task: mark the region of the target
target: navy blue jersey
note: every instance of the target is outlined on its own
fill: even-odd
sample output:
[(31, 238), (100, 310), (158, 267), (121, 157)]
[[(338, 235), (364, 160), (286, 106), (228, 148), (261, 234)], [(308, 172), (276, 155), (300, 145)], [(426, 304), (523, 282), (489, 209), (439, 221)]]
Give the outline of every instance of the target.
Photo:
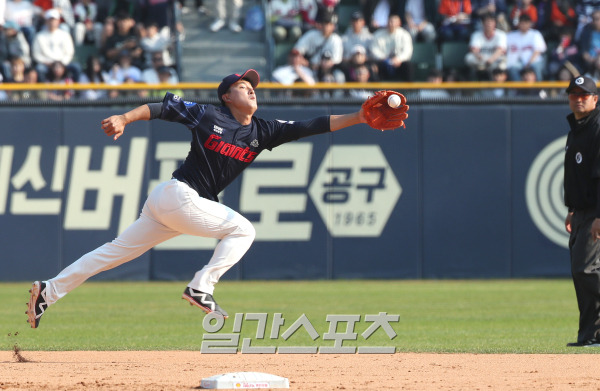
[(198, 192), (200, 196), (218, 202), (218, 194), (225, 188), (247, 167), (255, 160), (259, 153), (265, 149), (271, 149), (287, 142), (312, 135), (330, 132), (329, 116), (319, 117), (309, 121), (295, 121), (264, 120), (253, 117), (250, 125), (241, 125), (233, 116), (227, 107), (199, 104), (185, 101), (171, 93), (167, 93), (163, 100), (160, 118), (167, 121), (181, 123), (190, 129), (192, 133), (191, 149), (181, 166), (173, 173), (173, 177), (186, 183)]

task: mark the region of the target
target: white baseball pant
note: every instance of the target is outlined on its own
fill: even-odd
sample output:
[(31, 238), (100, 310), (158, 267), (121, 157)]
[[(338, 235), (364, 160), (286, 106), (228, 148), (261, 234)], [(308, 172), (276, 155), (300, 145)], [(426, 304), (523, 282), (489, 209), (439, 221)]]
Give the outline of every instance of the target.
[(86, 254), (60, 272), (57, 276), (47, 281), (46, 298), (49, 305), (54, 303), (91, 277), (103, 271), (111, 269), (138, 257), (156, 245), (181, 234), (185, 234), (220, 239), (209, 262), (197, 272), (188, 286), (206, 293), (213, 293), (215, 285), (223, 274), (241, 259), (253, 242), (255, 235), (254, 227), (246, 218), (225, 205), (203, 198), (185, 183), (173, 179), (159, 184), (151, 193), (145, 203), (139, 218), (114, 240)]
[(243, 4), (243, 0), (215, 0), (215, 10), (214, 10), (216, 18), (224, 20), (227, 18), (227, 7), (229, 7), (229, 18), (230, 22), (238, 23), (240, 18), (240, 14)]

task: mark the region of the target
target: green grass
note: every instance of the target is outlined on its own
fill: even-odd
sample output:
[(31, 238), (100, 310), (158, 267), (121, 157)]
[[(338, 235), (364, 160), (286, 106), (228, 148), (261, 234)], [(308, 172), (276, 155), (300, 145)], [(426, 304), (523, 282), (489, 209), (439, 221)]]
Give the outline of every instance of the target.
[[(322, 339), (328, 329), (327, 314), (352, 314), (362, 316), (354, 331), (359, 333), (357, 341), (345, 341), (343, 346), (395, 346), (400, 352), (542, 353), (594, 353), (596, 349), (565, 348), (565, 344), (576, 339), (578, 315), (572, 281), (563, 280), (376, 281), (282, 281), (220, 282), (214, 295), (231, 315), (220, 332), (232, 333), (235, 313), (269, 313), (264, 340), (256, 339), (257, 321), (244, 321), (239, 346), (241, 350), (242, 338), (251, 338), (252, 346), (333, 346), (333, 341)], [(23, 350), (200, 350), (205, 331), (202, 325), (203, 313), (180, 299), (185, 282), (87, 282), (50, 307), (37, 330), (29, 329), (25, 314), (29, 283), (0, 283), (0, 350), (10, 350), (16, 342)], [(381, 328), (367, 340), (359, 335), (371, 324), (364, 319), (365, 315), (380, 312), (400, 315), (400, 322), (390, 324), (398, 335), (391, 340)], [(286, 341), (280, 335), (302, 315), (306, 315), (320, 336), (314, 342), (302, 328)], [(282, 313), (285, 321), (276, 340), (269, 340), (273, 313)], [(344, 324), (338, 326), (338, 332), (344, 332)]]

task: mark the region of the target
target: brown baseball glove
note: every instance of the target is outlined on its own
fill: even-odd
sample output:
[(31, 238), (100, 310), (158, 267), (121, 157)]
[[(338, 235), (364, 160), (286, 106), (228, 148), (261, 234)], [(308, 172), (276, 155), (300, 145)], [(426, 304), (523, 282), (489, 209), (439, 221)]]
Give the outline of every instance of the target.
[[(407, 112), (410, 106), (406, 105), (406, 100), (405, 96), (397, 92), (388, 90), (384, 90), (375, 92), (375, 95), (369, 98), (362, 104), (363, 112), (369, 126), (382, 131), (394, 129), (402, 126), (402, 127), (406, 128), (404, 122), (408, 117)], [(390, 107), (388, 104), (388, 99), (390, 95), (395, 95), (399, 96), (401, 102), (399, 106), (395, 108)]]

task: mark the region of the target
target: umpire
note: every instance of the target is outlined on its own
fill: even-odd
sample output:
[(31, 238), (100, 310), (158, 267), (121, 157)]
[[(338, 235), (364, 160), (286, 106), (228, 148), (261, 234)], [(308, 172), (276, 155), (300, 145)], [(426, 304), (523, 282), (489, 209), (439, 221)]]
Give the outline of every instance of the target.
[(577, 342), (570, 343), (566, 346), (583, 347), (600, 347), (600, 239), (600, 177), (600, 110), (596, 107), (598, 100), (596, 81), (583, 75), (572, 79), (567, 89), (569, 104), (572, 113), (566, 117), (570, 126), (565, 152), (564, 171), (564, 196), (568, 212), (565, 222), (566, 231), (570, 233), (569, 244), (572, 274), (580, 316)]

